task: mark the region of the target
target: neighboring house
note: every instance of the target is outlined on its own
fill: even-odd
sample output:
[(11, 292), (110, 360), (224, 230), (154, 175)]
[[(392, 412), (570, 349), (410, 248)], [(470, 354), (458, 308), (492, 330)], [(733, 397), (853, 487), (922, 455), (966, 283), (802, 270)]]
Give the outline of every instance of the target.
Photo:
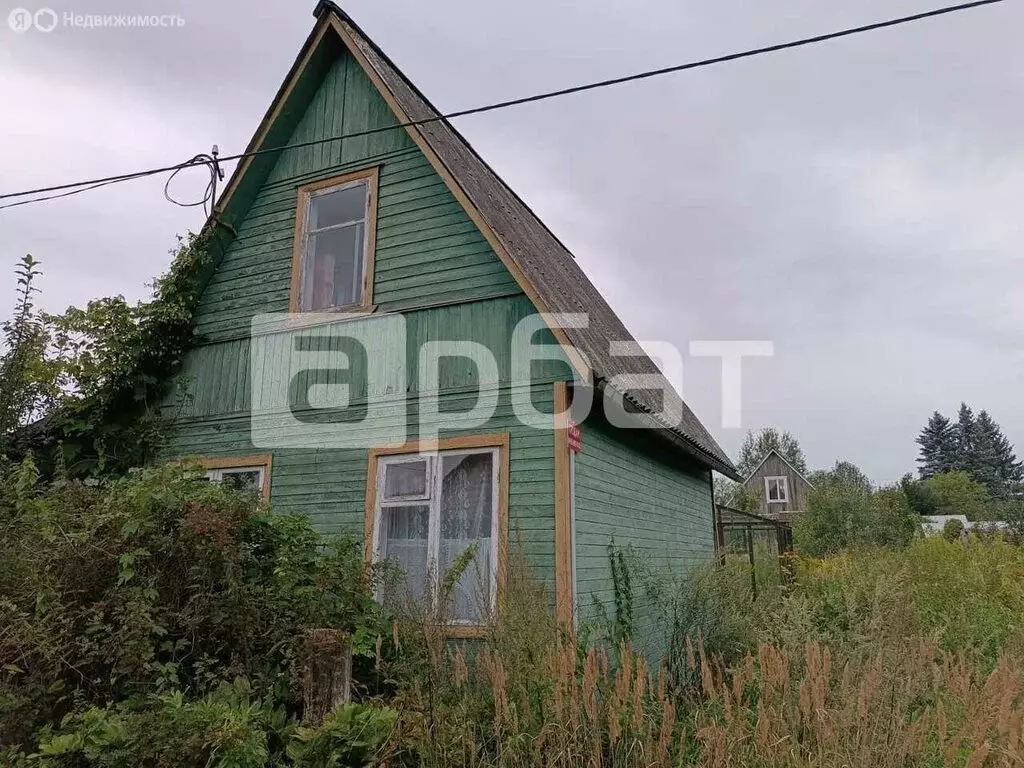
[[(214, 211), (217, 258), (203, 289), (196, 320), (203, 341), (187, 355), (181, 376), (191, 397), (175, 406), (176, 430), (170, 458), (197, 457), (210, 468), (212, 478), (259, 486), (275, 512), (307, 514), (326, 533), (350, 532), (363, 537), (368, 558), (393, 558), (406, 569), (413, 591), (426, 593), (431, 561), (446, 566), (470, 543), (476, 543), (479, 568), (464, 577), (453, 611), (463, 633), (473, 634), (479, 621), (473, 595), (492, 601), (503, 581), (509, 549), (519, 543), (537, 575), (551, 585), (558, 617), (571, 622), (574, 608), (613, 600), (607, 545), (633, 546), (650, 567), (684, 568), (709, 560), (715, 547), (711, 470), (737, 477), (729, 459), (674, 391), (661, 396), (651, 385), (665, 381), (647, 355), (614, 356), (608, 344), (633, 339), (562, 244), (508, 187), (352, 20), (332, 3), (320, 2), (313, 29), (247, 149), (289, 148), (252, 155), (241, 162)], [(497, 365), (489, 377), (463, 359), (441, 369), (436, 391), (441, 408), (425, 421), (440, 432), (437, 443), (420, 439), (427, 407), (416, 377), (423, 343), (448, 340), (477, 343), (493, 353)], [(517, 374), (513, 360), (526, 344), (514, 329), (542, 312), (588, 313), (588, 327), (550, 329), (541, 321), (534, 341), (555, 352)], [(611, 427), (601, 394), (627, 388), (631, 417), (647, 429)], [(343, 384), (349, 389), (348, 408), (326, 412), (312, 407), (317, 384)], [(581, 424), (582, 449), (574, 453), (575, 430), (554, 416), (596, 392), (595, 407)], [(369, 354), (335, 344), (328, 333), (392, 339)], [(290, 354), (311, 339), (322, 343), (318, 371), (304, 371)], [(498, 404), (484, 423), (470, 424), (465, 414), (478, 403), (478, 388)], [(328, 431), (333, 424), (360, 429), (360, 445), (338, 443)], [(524, 423), (515, 410), (524, 388), (540, 423)], [(260, 326), (258, 314), (298, 314), (290, 323)], [(276, 387), (287, 393), (286, 407), (275, 411), (263, 398)], [(368, 404), (376, 397), (388, 401), (380, 413)], [(400, 320), (404, 344), (389, 335)], [(328, 315), (339, 310), (361, 315), (354, 319)], [(316, 144), (345, 133), (358, 135)]]
[(749, 496), (757, 501), (757, 505), (751, 511), (763, 516), (782, 521), (787, 521), (804, 510), (808, 493), (814, 486), (784, 458), (776, 451), (772, 449), (743, 483), (745, 490)]

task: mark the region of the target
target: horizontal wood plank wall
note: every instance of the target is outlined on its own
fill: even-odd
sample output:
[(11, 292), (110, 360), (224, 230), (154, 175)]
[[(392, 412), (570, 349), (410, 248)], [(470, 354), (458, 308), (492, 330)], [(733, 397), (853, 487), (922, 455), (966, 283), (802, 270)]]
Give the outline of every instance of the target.
[[(308, 514), (319, 531), (329, 534), (345, 532), (360, 538), (363, 532), (368, 456), (368, 449), (312, 449), (289, 448), (273, 450), (273, 467), (271, 484), (274, 513)], [(509, 539), (512, 552), (521, 544), (523, 553), (540, 578), (552, 584), (554, 577), (554, 475), (551, 432), (521, 425), (513, 412), (509, 389), (500, 391), (497, 413), (484, 426), (460, 432), (444, 432), (440, 437), (501, 432), (510, 433), (509, 512)], [(168, 453), (175, 457), (198, 456), (250, 455), (267, 449), (254, 449), (250, 440), (250, 422), (247, 414), (232, 417), (186, 420), (178, 425)], [(474, 395), (446, 395), (441, 398), (441, 408), (466, 409), (473, 407)], [(532, 401), (537, 409), (550, 413), (552, 408), (551, 385), (538, 389)], [(411, 420), (416, 418), (416, 408), (410, 408)], [(416, 439), (415, 429), (411, 428), (409, 439)]]
[[(288, 311), (297, 186), (374, 164), (381, 164), (373, 302), (383, 311), (522, 293), (519, 287), (485, 239), (404, 130), (398, 129), (381, 133), (284, 151), (242, 223), (202, 298), (197, 316), (198, 331), (212, 341), (246, 336), (254, 313)], [(296, 129), (290, 143), (298, 143), (366, 129), (397, 125), (395, 117), (358, 66), (346, 52), (336, 60)]]
[[(593, 616), (595, 599), (603, 605), (610, 618), (615, 615), (608, 545), (614, 539), (616, 548), (632, 547), (645, 567), (655, 573), (680, 575), (693, 567), (709, 562), (713, 555), (712, 490), (707, 470), (677, 462), (665, 464), (655, 443), (645, 444), (641, 433), (614, 431), (594, 416), (582, 425), (582, 452), (575, 457), (575, 493), (577, 602), (584, 617)], [(653, 659), (661, 649), (654, 610), (645, 597), (641, 582), (633, 577), (634, 613), (637, 624), (636, 642)]]

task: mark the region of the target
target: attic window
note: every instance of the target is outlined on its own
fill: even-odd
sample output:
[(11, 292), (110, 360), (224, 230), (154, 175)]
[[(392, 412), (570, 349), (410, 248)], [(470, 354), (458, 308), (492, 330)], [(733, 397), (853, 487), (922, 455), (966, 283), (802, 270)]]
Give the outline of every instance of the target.
[(322, 312), (363, 309), (372, 303), (373, 257), (376, 223), (376, 207), (378, 172), (376, 167), (300, 187), (293, 268), (292, 311), (305, 312)]
[(779, 476), (775, 477), (766, 477), (764, 481), (765, 483), (766, 499), (769, 504), (776, 503), (786, 503), (789, 501), (788, 494), (788, 479), (784, 476)]

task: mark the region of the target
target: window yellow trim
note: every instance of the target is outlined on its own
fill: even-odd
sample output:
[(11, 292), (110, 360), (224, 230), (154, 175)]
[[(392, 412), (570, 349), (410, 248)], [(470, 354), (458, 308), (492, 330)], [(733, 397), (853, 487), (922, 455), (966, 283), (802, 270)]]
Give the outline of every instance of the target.
[(567, 382), (554, 382), (554, 428), (553, 432), (554, 446), (554, 528), (556, 617), (563, 627), (573, 628), (573, 592), (572, 573), (573, 543), (572, 538), (570, 456), (567, 433), (570, 404)]
[[(499, 459), (498, 476), (498, 510), (497, 514), (498, 538), (498, 556), (496, 576), (496, 605), (500, 603), (505, 588), (508, 558), (508, 524), (510, 435), (506, 432), (493, 434), (471, 435), (439, 440), (414, 441), (403, 444), (369, 448), (368, 455), (364, 521), (364, 557), (367, 563), (373, 562), (373, 541), (376, 516), (376, 496), (378, 465), (381, 456), (413, 454), (434, 454), (440, 452), (467, 449), (498, 448)], [(447, 628), (450, 637), (478, 637), (485, 634), (485, 628), (461, 625)]]
[(196, 459), (203, 468), (208, 470), (219, 469), (233, 469), (247, 467), (263, 467), (263, 483), (261, 489), (261, 495), (264, 502), (269, 502), (270, 498), (272, 463), (272, 454), (261, 454), (256, 456), (238, 457), (200, 457)]
[(302, 267), (308, 206), (311, 195), (321, 190), (361, 180), (368, 181), (368, 202), (367, 207), (365, 268), (363, 274), (362, 300), (357, 304), (335, 309), (322, 311), (357, 312), (370, 310), (373, 305), (373, 295), (378, 203), (379, 199), (379, 165), (377, 165), (299, 186), (297, 190), (296, 218), (292, 260), (289, 311), (293, 314), (300, 312), (300, 293), (302, 278)]

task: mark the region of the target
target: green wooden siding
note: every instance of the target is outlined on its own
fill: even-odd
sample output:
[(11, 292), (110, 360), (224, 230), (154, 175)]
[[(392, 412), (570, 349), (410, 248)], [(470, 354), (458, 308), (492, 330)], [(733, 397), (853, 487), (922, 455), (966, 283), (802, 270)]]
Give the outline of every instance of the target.
[[(406, 340), (405, 381), (393, 381), (389, 392), (374, 392), (375, 395), (403, 392), (414, 393), (418, 390), (418, 351), (425, 342), (435, 340), (454, 340), (475, 342), (488, 349), (495, 358), (499, 382), (509, 382), (512, 376), (513, 332), (518, 323), (536, 312), (526, 295), (521, 295), (403, 312)], [(179, 418), (212, 417), (249, 412), (252, 393), (251, 350), (249, 337), (198, 346), (188, 354), (179, 378), (180, 385), (166, 402)], [(352, 327), (387, 326), (388, 316), (369, 316), (363, 320), (318, 326), (266, 339), (269, 354), (282, 359), (292, 347), (294, 336), (312, 334), (326, 336), (350, 332)], [(478, 370), (472, 361), (455, 358), (441, 361), (438, 384), (442, 391), (475, 388), (478, 384)], [(366, 368), (368, 360), (352, 354), (346, 366), (339, 363), (330, 367), (352, 367), (352, 373), (348, 377), (352, 402), (362, 402), (368, 397)], [(545, 383), (571, 378), (571, 370), (565, 361), (537, 361), (532, 368), (532, 380)], [(279, 361), (275, 375), (285, 383), (300, 372)], [(555, 345), (556, 341), (548, 330), (534, 334), (533, 343), (540, 345)], [(181, 398), (181, 389), (187, 390), (188, 398)]]
[[(432, 340), (471, 340), (491, 350), (498, 364), (499, 409), (487, 423), (469, 428), (461, 415), (476, 403), (477, 370), (469, 362), (449, 361), (440, 370), (441, 437), (496, 432), (510, 432), (510, 533), (543, 580), (554, 580), (554, 437), (551, 430), (522, 425), (511, 408), (512, 331), (520, 320), (537, 311), (403, 128), (304, 148), (294, 145), (339, 134), (397, 125), (397, 120), (357, 64), (341, 46), (324, 44), (266, 139), (272, 146), (287, 141), (294, 148), (256, 158), (224, 216), (238, 231), (228, 244), (203, 293), (197, 313), (197, 329), (205, 340), (187, 356), (177, 384), (187, 396), (172, 395), (165, 404), (177, 427), (167, 456), (225, 457), (272, 453), (271, 504), (275, 512), (307, 514), (322, 532), (363, 534), (368, 446), (392, 442), (397, 431), (415, 440), (419, 415), (415, 358), (421, 343)], [(354, 449), (302, 443), (302, 431), (288, 411), (270, 415), (281, 420), (278, 437), (296, 437), (287, 448), (253, 444), (251, 326), (256, 314), (288, 312), (297, 186), (373, 165), (380, 165), (374, 292), (377, 314), (355, 323), (386, 330), (389, 313), (400, 313), (405, 321), (407, 381), (386, 380), (382, 388), (396, 399), (396, 411), (364, 425), (363, 446)], [(633, 545), (651, 565), (680, 568), (705, 561), (712, 551), (711, 488), (707, 470), (659, 461), (642, 436), (619, 433), (591, 418), (584, 426), (584, 449), (576, 464), (576, 568), (579, 599), (586, 613), (593, 597), (610, 606), (612, 589), (606, 546), (613, 534), (619, 545)], [(531, 370), (534, 406), (548, 414), (552, 410), (553, 382), (572, 378), (566, 361), (535, 363)], [(350, 399), (357, 405), (371, 397), (368, 370), (401, 368), (391, 357), (381, 360), (349, 359)], [(265, 361), (255, 375), (286, 383), (299, 374), (291, 364), (268, 374)], [(283, 356), (294, 344), (292, 331), (272, 334), (271, 350)], [(533, 343), (554, 344), (553, 336), (545, 331)], [(340, 416), (351, 419), (359, 410), (353, 407)], [(647, 611), (638, 590), (638, 614)]]
[[(583, 451), (575, 458), (575, 536), (577, 603), (583, 617), (593, 617), (595, 599), (604, 606), (610, 617), (614, 617), (613, 585), (607, 545), (614, 539), (617, 548), (632, 548), (646, 567), (657, 573), (679, 575), (691, 567), (709, 562), (714, 550), (711, 483), (708, 470), (689, 463), (642, 433), (613, 429), (594, 416), (582, 426)], [(632, 581), (638, 642), (653, 656), (661, 639), (655, 629), (655, 615), (637, 579)]]
[[(173, 456), (246, 456), (272, 451), (271, 506), (276, 513), (308, 514), (318, 530), (330, 534), (345, 532), (360, 537), (363, 533), (367, 464), (367, 449), (345, 449), (289, 448), (268, 450), (251, 444), (249, 415), (243, 414), (229, 417), (180, 420), (168, 453)], [(509, 514), (511, 542), (522, 541), (525, 556), (543, 580), (554, 581), (554, 505), (553, 432), (521, 425), (512, 410), (508, 388), (501, 389), (498, 408), (488, 423), (472, 430), (443, 432), (440, 437), (505, 432), (510, 434)], [(476, 399), (475, 393), (453, 393), (442, 396), (443, 409), (468, 410)], [(538, 410), (550, 413), (553, 407), (553, 386), (536, 386), (533, 401)], [(415, 439), (417, 410), (411, 401), (409, 439)], [(378, 425), (379, 443), (387, 443), (387, 425)]]
[[(222, 457), (272, 453), (271, 501), (275, 512), (308, 514), (321, 532), (362, 534), (368, 450), (302, 445), (302, 427), (282, 413), (281, 430), (296, 437), (291, 448), (252, 444), (253, 377), (250, 334), (253, 317), (261, 313), (288, 312), (297, 186), (373, 165), (380, 165), (374, 293), (377, 314), (355, 323), (385, 327), (389, 313), (401, 312), (406, 322), (408, 381), (394, 386), (402, 411), (364, 426), (365, 446), (391, 442), (396, 430), (415, 440), (418, 420), (416, 361), (419, 345), (428, 340), (473, 340), (492, 350), (499, 367), (499, 409), (487, 424), (467, 429), (458, 412), (473, 408), (477, 378), (474, 365), (463, 361), (446, 361), (441, 365), (440, 402), (446, 435), (510, 432), (510, 527), (523, 542), (527, 556), (545, 579), (553, 579), (553, 434), (521, 425), (511, 409), (510, 365), (513, 328), (535, 309), (404, 128), (372, 135), (286, 150), (262, 173), (259, 189), (244, 179), (247, 209), (242, 217), (233, 201), (230, 214), (237, 230), (204, 290), (197, 314), (197, 330), (205, 341), (187, 355), (176, 390), (165, 405), (177, 422), (168, 456)], [(280, 120), (293, 124), (289, 145), (351, 132), (398, 125), (395, 117), (351, 56), (339, 47), (317, 52), (320, 85), (300, 81), (308, 105), (291, 100)], [(534, 406), (550, 414), (553, 380), (569, 376), (565, 362), (535, 365)], [(367, 361), (353, 361), (348, 378), (356, 404), (367, 399)], [(293, 343), (291, 332), (274, 334), (269, 348), (284, 355)], [(298, 374), (293, 365), (271, 374), (286, 382)], [(550, 333), (538, 334), (534, 343), (555, 343)], [(329, 325), (311, 331), (329, 333), (340, 326)], [(269, 376), (266, 366), (255, 375)]]
[[(198, 332), (213, 341), (247, 336), (252, 316), (261, 312), (288, 312), (297, 186), (373, 165), (381, 165), (373, 300), (381, 312), (522, 293), (519, 286), (404, 129), (283, 151), (245, 216), (205, 290), (197, 314)], [(398, 125), (395, 116), (348, 52), (338, 55), (294, 130), (288, 145), (375, 128)]]

